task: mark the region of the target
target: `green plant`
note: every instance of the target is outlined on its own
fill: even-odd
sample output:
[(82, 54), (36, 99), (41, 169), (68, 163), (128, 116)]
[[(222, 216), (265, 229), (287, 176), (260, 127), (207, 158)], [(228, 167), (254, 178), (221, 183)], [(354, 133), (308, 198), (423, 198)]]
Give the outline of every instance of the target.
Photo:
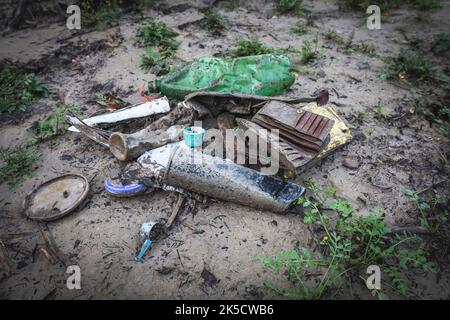
[(448, 55), (450, 48), (450, 34), (446, 33), (440, 33), (435, 36), (432, 46), (432, 50), (435, 54), (440, 55), (446, 54)]
[(277, 12), (281, 14), (291, 14), (300, 15), (304, 14), (304, 9), (302, 5), (302, 0), (275, 0), (275, 7)]
[(10, 113), (17, 110), (24, 111), (35, 101), (40, 98), (45, 97), (49, 94), (50, 90), (47, 86), (37, 79), (33, 73), (26, 73), (16, 67), (8, 65), (1, 66), (0, 79), (0, 113)]
[[(136, 36), (140, 44), (146, 47), (146, 54), (142, 54), (140, 57), (140, 67), (146, 71), (152, 70), (156, 74), (158, 75), (166, 73), (170, 71), (170, 65), (173, 57), (179, 45), (172, 39), (178, 35), (178, 34), (167, 27), (163, 22), (157, 21), (148, 21), (143, 27), (139, 28)], [(153, 50), (157, 45), (158, 51)]]
[(117, 24), (117, 20), (122, 13), (130, 12), (136, 14), (142, 14), (146, 6), (150, 5), (151, 0), (134, 0), (130, 1), (120, 0), (81, 0), (80, 2), (81, 16), (82, 14), (81, 21), (82, 25), (88, 27), (94, 27), (98, 30), (102, 30)]
[(206, 28), (209, 32), (226, 30), (227, 28), (227, 24), (226, 19), (216, 10), (210, 9), (205, 11), (204, 12), (205, 20), (205, 24)]
[(97, 100), (105, 105), (105, 107), (113, 109), (120, 109), (126, 106), (127, 104), (119, 98), (118, 98), (112, 94), (108, 93), (105, 94), (98, 92), (94, 94)]
[(420, 11), (428, 11), (440, 8), (442, 8), (436, 0), (412, 0), (410, 4), (410, 7), (413, 9)]
[(64, 118), (64, 114), (66, 111), (75, 112), (75, 113), (79, 112), (79, 106), (72, 104), (66, 104), (62, 105), (58, 104), (55, 107), (51, 114), (50, 114), (43, 119), (36, 122), (34, 126), (29, 130), (34, 134), (38, 141), (42, 141), (50, 139), (62, 134), (66, 132), (66, 130), (69, 126)]
[(416, 78), (420, 80), (430, 78), (433, 70), (432, 66), (421, 56), (413, 53), (409, 51), (402, 48), (399, 53), (397, 57), (387, 59), (385, 67), (380, 75), (381, 80), (387, 79), (398, 78), (402, 79), (409, 78)]
[(354, 52), (357, 52), (370, 55), (374, 55), (375, 50), (367, 41), (363, 41), (355, 42), (354, 39), (355, 33), (355, 29), (350, 33), (347, 39), (345, 39), (334, 30), (328, 28), (324, 33), (325, 39), (330, 41), (336, 44), (338, 48), (343, 51), (347, 54), (350, 54)]
[(31, 167), (34, 162), (40, 158), (40, 154), (34, 140), (29, 140), (13, 148), (0, 148), (0, 157), (1, 161), (0, 170), (0, 184), (5, 182), (12, 187), (16, 186), (19, 183), (32, 175)]
[(389, 118), (389, 116), (383, 113), (381, 101), (380, 99), (377, 104), (373, 107), (373, 111), (375, 115), (375, 119), (380, 120), (378, 121), (388, 120)]
[(308, 33), (309, 29), (308, 25), (305, 23), (301, 21), (298, 21), (291, 29), (291, 33), (295, 35), (300, 36)]
[(268, 47), (260, 41), (258, 37), (254, 36), (248, 39), (240, 38), (236, 43), (235, 48), (231, 51), (231, 55), (236, 56), (234, 57), (247, 56), (258, 55), (272, 53), (274, 50)]
[(118, 7), (116, 1), (110, 0), (103, 0), (99, 1), (91, 0), (83, 0), (80, 5), (81, 13), (81, 21), (84, 26), (91, 27), (95, 27), (99, 30), (102, 30), (114, 24), (119, 14)]
[(365, 115), (365, 112), (361, 111), (357, 111), (356, 113), (351, 114), (348, 120), (355, 126), (359, 126), (363, 123)]
[(305, 40), (302, 45), (300, 52), (302, 58), (302, 62), (305, 63), (311, 62), (312, 61), (317, 58), (317, 49), (316, 47), (313, 51), (311, 42), (307, 40)]
[(339, 46), (343, 46), (345, 43), (345, 41), (342, 36), (338, 34), (335, 30), (328, 28), (327, 28), (324, 33), (324, 35), (325, 39), (326, 39), (333, 42)]
[(139, 28), (136, 35), (137, 39), (141, 46), (148, 47), (158, 46), (161, 45), (167, 47), (174, 47), (172, 39), (178, 35), (178, 34), (166, 26), (166, 24), (160, 21), (152, 20), (153, 21), (148, 20), (150, 21), (146, 21), (145, 25)]
[[(272, 257), (256, 257), (262, 264), (276, 275), (286, 275), (292, 286), (285, 288), (275, 286), (270, 280), (264, 283), (267, 287), (288, 298), (307, 299), (337, 298), (343, 295), (345, 286), (361, 279), (365, 280), (361, 274), (365, 274), (367, 266), (377, 264), (382, 271), (388, 273), (390, 277), (384, 283), (398, 292), (405, 295), (409, 294), (405, 272), (414, 269), (421, 269), (427, 272), (435, 272), (435, 265), (428, 260), (424, 244), (418, 236), (407, 233), (393, 235), (378, 212), (372, 213), (367, 216), (356, 216), (346, 200), (334, 198), (335, 190), (334, 186), (328, 186), (322, 194), (319, 187), (314, 181), (306, 181), (305, 185), (312, 194), (310, 198), (302, 197), (296, 202), (304, 208), (304, 223), (311, 226), (316, 236), (316, 241), (319, 248), (318, 252), (312, 252), (305, 248), (295, 249), (280, 253)], [(386, 292), (371, 292), (375, 296), (382, 298), (387, 298)], [(336, 219), (325, 213), (331, 211), (335, 213)]]
[(154, 49), (150, 47), (146, 49), (146, 54), (142, 54), (140, 57), (140, 68), (146, 71), (151, 71), (158, 75), (164, 74), (169, 72), (171, 67), (171, 59), (174, 53), (173, 49), (167, 48), (163, 48), (157, 52), (153, 50)]
[(158, 63), (162, 61), (162, 58), (160, 53), (153, 50), (154, 49), (150, 47), (146, 49), (146, 54), (142, 54), (140, 57), (140, 62), (141, 60), (140, 66), (142, 70), (148, 71), (154, 66)]

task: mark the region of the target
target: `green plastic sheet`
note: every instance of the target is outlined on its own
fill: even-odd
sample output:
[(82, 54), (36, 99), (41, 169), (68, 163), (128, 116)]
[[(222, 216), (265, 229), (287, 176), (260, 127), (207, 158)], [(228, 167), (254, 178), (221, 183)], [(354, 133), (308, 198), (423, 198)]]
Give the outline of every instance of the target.
[(232, 59), (209, 57), (204, 57), (168, 74), (163, 78), (155, 81), (149, 84), (150, 91), (159, 92), (170, 98), (182, 100), (187, 95), (196, 91), (208, 91), (228, 93), (234, 93), (251, 94), (267, 96), (280, 95), (284, 93), (293, 83), (295, 79), (290, 58), (286, 55), (264, 54), (266, 55), (249, 56)]

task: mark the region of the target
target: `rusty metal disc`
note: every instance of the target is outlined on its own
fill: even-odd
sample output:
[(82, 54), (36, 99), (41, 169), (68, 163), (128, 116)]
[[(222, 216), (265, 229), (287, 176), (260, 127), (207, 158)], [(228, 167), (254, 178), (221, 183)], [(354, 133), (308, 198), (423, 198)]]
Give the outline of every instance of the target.
[(42, 184), (25, 197), (24, 204), (25, 214), (30, 219), (42, 221), (54, 221), (66, 215), (76, 209), (87, 197), (89, 190), (89, 183), (85, 176), (74, 174), (67, 174), (50, 180)]

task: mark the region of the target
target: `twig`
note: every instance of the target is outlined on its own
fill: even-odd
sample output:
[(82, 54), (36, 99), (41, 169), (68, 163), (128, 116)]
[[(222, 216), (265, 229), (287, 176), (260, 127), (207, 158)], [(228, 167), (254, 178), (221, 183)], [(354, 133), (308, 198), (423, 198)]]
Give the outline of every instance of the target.
[[(46, 224), (39, 224), (39, 229), (45, 241), (46, 246), (48, 247), (45, 248), (41, 248), (41, 250), (45, 255), (48, 258), (48, 255), (53, 256), (53, 258), (59, 261), (65, 266), (67, 266), (66, 259), (65, 255), (60, 251)], [(49, 259), (51, 261), (52, 263), (52, 259)]]
[(176, 203), (172, 211), (171, 215), (168, 220), (166, 224), (166, 229), (169, 229), (173, 223), (185, 199), (184, 195), (180, 194), (178, 194), (178, 198)]

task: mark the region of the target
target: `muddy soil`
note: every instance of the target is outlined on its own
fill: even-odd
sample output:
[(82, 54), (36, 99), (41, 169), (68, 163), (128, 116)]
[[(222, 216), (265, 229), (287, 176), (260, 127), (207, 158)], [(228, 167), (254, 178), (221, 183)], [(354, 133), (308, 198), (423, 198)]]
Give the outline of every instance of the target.
[[(169, 217), (177, 196), (161, 191), (129, 199), (110, 198), (104, 191), (103, 183), (112, 170), (123, 166), (107, 149), (76, 133), (69, 132), (39, 146), (43, 156), (34, 166), (34, 176), (15, 188), (0, 184), (0, 234), (30, 232), (27, 236), (6, 242), (13, 269), (13, 275), (0, 281), (0, 297), (7, 299), (95, 299), (112, 298), (161, 299), (257, 299), (280, 298), (262, 284), (272, 277), (253, 256), (272, 255), (295, 247), (312, 246), (314, 234), (302, 223), (302, 217), (294, 214), (281, 215), (214, 200), (182, 209), (171, 232), (154, 247), (141, 263), (135, 263), (137, 235), (142, 222)], [(339, 11), (334, 1), (303, 1), (314, 17), (315, 28), (303, 36), (292, 35), (290, 29), (300, 18), (288, 16), (277, 16), (270, 1), (249, 2), (232, 11), (219, 7), (220, 12), (229, 22), (229, 29), (220, 36), (208, 34), (199, 23), (201, 0), (181, 7), (182, 1), (171, 1), (163, 10), (147, 9), (144, 16), (164, 21), (178, 32), (180, 45), (174, 60), (177, 64), (205, 56), (220, 54), (231, 48), (239, 37), (257, 36), (269, 46), (283, 48), (289, 45), (299, 48), (306, 39), (313, 40), (318, 32), (320, 59), (306, 66), (289, 92), (289, 96), (308, 96), (325, 86), (354, 132), (354, 140), (297, 179), (299, 183), (311, 178), (323, 186), (332, 183), (337, 187), (337, 196), (348, 199), (358, 214), (365, 215), (379, 207), (389, 226), (418, 225), (418, 214), (404, 194), (405, 187), (418, 191), (439, 183), (435, 188), (448, 199), (449, 185), (448, 142), (422, 117), (410, 113), (406, 101), (411, 91), (377, 78), (384, 64), (380, 59), (357, 53), (347, 54), (340, 51), (320, 33), (330, 27), (346, 38), (355, 29), (355, 41), (368, 40), (380, 56), (395, 55), (401, 47), (409, 48), (403, 32), (425, 37), (450, 30), (448, 15), (450, 1), (442, 1), (442, 8), (432, 13), (429, 22), (417, 22), (410, 11), (402, 9), (382, 18), (382, 30), (369, 30), (361, 25), (362, 14)], [(36, 72), (38, 77), (55, 88), (55, 93), (31, 106), (27, 114), (3, 116), (0, 127), (0, 147), (14, 146), (29, 135), (27, 129), (50, 112), (58, 100), (57, 90), (64, 92), (67, 102), (79, 104), (87, 116), (102, 108), (94, 102), (95, 92), (133, 92), (140, 85), (156, 77), (139, 69), (139, 56), (145, 51), (136, 44), (135, 34), (143, 19), (124, 15), (118, 27), (78, 35), (67, 29), (63, 23), (40, 26), (11, 33), (0, 39), (0, 60), (7, 59)], [(67, 254), (71, 263), (81, 266), (82, 290), (67, 290), (66, 285), (66, 268), (60, 264), (51, 265), (44, 257), (32, 253), (40, 239), (36, 223), (21, 218), (23, 197), (42, 182), (65, 173), (81, 173), (91, 180), (90, 199), (83, 209), (48, 225), (61, 251)], [(447, 251), (437, 274), (408, 274), (418, 299), (449, 298), (450, 280)], [(350, 298), (364, 299), (372, 297), (362, 284), (355, 284)], [(372, 106), (381, 105), (383, 112), (397, 119), (393, 122), (376, 119)], [(429, 53), (429, 60), (438, 65), (445, 59)], [(359, 123), (352, 122), (359, 112), (365, 114)], [(287, 285), (286, 280), (280, 279), (276, 283)]]

